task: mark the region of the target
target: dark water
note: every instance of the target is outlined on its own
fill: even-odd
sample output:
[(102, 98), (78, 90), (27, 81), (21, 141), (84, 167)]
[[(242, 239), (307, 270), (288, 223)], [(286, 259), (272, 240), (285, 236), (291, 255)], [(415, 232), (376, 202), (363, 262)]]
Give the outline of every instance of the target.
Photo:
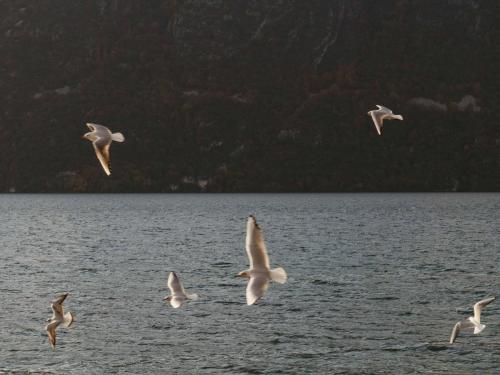
[[(471, 312), (475, 300), (499, 293), (500, 194), (293, 194), (277, 195), (0, 195), (0, 373), (133, 374), (144, 373), (201, 374), (426, 374), (497, 374), (500, 368), (500, 300), (484, 309), (482, 320), (488, 327), (479, 335), (462, 335), (454, 346), (446, 344), (454, 323)], [(290, 276), (287, 285), (272, 284), (265, 298), (256, 306), (245, 306), (245, 281), (233, 277), (248, 265), (244, 247), (246, 216), (254, 213), (264, 231), (272, 266), (283, 266)], [(65, 307), (77, 315), (72, 329), (59, 329), (57, 351), (51, 351), (44, 329), (45, 321), (51, 314), (49, 304), (55, 293), (70, 291)], [(162, 297), (167, 294), (166, 281), (169, 270), (177, 270), (188, 291), (199, 293), (200, 299), (175, 310), (164, 304)]]

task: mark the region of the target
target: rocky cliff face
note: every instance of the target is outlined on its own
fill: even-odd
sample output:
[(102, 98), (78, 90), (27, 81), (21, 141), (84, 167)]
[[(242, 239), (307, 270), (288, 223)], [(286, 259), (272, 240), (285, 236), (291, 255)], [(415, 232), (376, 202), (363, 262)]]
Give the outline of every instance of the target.
[[(26, 191), (268, 191), (499, 190), (500, 186), (500, 133), (497, 113), (500, 89), (498, 84), (499, 36), (497, 17), (500, 7), (498, 1), (460, 0), (437, 1), (265, 0), (107, 0), (34, 2), (27, 0), (0, 0), (0, 47), (2, 63), (0, 67), (0, 190)], [(95, 159), (91, 145), (78, 139), (86, 131), (85, 122), (99, 122), (124, 133), (128, 141), (111, 147), (112, 178), (106, 178)], [(382, 138), (377, 136), (366, 113), (377, 104), (383, 104), (404, 115), (405, 121), (386, 124)]]

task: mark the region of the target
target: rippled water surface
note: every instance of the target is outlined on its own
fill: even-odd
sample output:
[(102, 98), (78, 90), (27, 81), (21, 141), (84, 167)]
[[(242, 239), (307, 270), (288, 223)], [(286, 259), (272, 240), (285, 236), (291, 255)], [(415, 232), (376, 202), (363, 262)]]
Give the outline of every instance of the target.
[[(379, 374), (395, 373), (481, 374), (498, 373), (500, 366), (500, 299), (485, 308), (482, 318), (487, 327), (480, 335), (461, 335), (454, 346), (446, 344), (454, 323), (471, 312), (474, 301), (498, 293), (500, 282), (499, 265), (500, 235), (500, 194), (253, 194), (229, 195), (0, 195), (0, 373), (137, 374), (141, 373), (204, 374)], [(244, 245), (246, 215), (255, 214), (264, 232), (272, 266), (284, 266), (289, 276), (287, 285), (271, 284), (266, 296), (255, 306), (245, 306), (245, 281), (233, 276), (248, 266)], [(50, 302), (57, 293), (70, 291), (64, 307), (77, 315), (73, 328), (58, 330), (57, 351), (51, 351), (44, 328), (46, 319), (51, 315)], [(175, 310), (161, 300), (168, 293), (165, 281), (169, 271), (176, 270), (189, 291), (199, 293), (200, 299)]]

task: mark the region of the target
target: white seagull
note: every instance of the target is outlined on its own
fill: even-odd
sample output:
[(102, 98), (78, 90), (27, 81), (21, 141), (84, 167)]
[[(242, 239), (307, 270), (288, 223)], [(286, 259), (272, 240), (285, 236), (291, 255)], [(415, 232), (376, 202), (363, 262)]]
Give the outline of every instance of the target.
[(102, 166), (105, 172), (108, 176), (112, 173), (110, 171), (109, 160), (110, 159), (109, 152), (109, 148), (112, 141), (120, 142), (124, 142), (125, 139), (122, 133), (113, 133), (106, 127), (101, 125), (90, 123), (86, 123), (87, 127), (92, 131), (83, 135), (83, 139), (86, 139), (92, 142), (96, 155)]
[(469, 330), (473, 329), (473, 333), (477, 334), (484, 330), (485, 325), (481, 324), (480, 321), (481, 312), (482, 308), (490, 303), (495, 300), (495, 297), (491, 297), (477, 302), (474, 306), (474, 316), (469, 317), (462, 320), (456, 323), (453, 329), (450, 339), (450, 344), (453, 344), (456, 338), (461, 330)]
[(51, 306), (53, 313), (52, 317), (46, 320), (50, 322), (48, 323), (45, 328), (48, 334), (49, 341), (53, 350), (55, 350), (56, 340), (56, 328), (62, 323), (65, 327), (69, 327), (74, 321), (74, 315), (70, 312), (64, 313), (62, 304), (63, 302), (69, 294), (66, 293), (59, 296), (56, 300), (52, 301)]
[(386, 107), (380, 105), (376, 105), (378, 109), (379, 110), (372, 110), (367, 113), (371, 116), (378, 134), (381, 135), (381, 129), (383, 125), (383, 121), (386, 120), (390, 120), (394, 119), (403, 120), (403, 117), (400, 115), (394, 115), (392, 111)]
[(172, 294), (163, 298), (163, 300), (169, 302), (173, 308), (178, 308), (187, 300), (194, 300), (198, 299), (198, 294), (187, 294), (183, 286), (175, 272), (171, 272), (169, 275), (168, 282), (167, 284)]
[(246, 245), (246, 249), (250, 263), (250, 268), (237, 274), (237, 277), (250, 278), (246, 290), (246, 297), (247, 305), (252, 305), (264, 295), (267, 289), (270, 280), (283, 284), (287, 281), (287, 275), (284, 269), (280, 267), (270, 270), (269, 259), (261, 230), (256, 221), (255, 217), (250, 215), (247, 222)]

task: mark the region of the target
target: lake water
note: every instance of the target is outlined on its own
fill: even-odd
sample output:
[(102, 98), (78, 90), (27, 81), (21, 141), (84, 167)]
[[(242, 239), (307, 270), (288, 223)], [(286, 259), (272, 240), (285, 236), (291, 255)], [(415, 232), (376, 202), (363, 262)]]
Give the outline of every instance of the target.
[[(483, 310), (482, 321), (488, 327), (479, 335), (462, 334), (452, 347), (447, 342), (455, 322), (471, 314), (474, 301), (498, 293), (500, 282), (499, 264), (500, 236), (500, 194), (278, 194), (176, 195), (0, 195), (0, 373), (109, 374), (372, 374), (491, 374), (500, 372), (500, 299)], [(264, 233), (272, 267), (283, 266), (290, 277), (286, 285), (273, 284), (257, 306), (245, 306), (246, 281), (233, 276), (249, 266), (244, 247), (246, 217), (254, 213)], [(50, 302), (57, 293), (70, 291), (64, 307), (77, 317), (72, 329), (59, 328), (57, 350), (51, 351), (44, 328), (51, 314)], [(161, 300), (168, 293), (166, 282), (170, 270), (177, 271), (187, 290), (199, 294), (201, 298), (175, 310)]]

